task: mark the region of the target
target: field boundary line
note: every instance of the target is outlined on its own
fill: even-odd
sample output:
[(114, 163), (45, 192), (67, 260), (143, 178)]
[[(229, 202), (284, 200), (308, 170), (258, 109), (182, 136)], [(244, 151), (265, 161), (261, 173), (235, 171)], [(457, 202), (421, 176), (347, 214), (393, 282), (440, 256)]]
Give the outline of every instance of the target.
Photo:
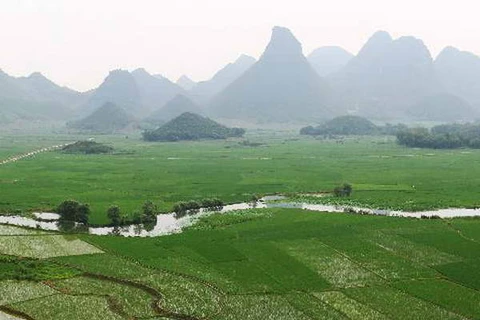
[(71, 143), (68, 143), (57, 145), (46, 147), (32, 151), (20, 154), (21, 155), (15, 155), (3, 160), (0, 160), (0, 166), (5, 165), (10, 163), (14, 163), (20, 160), (21, 160), (35, 156), (35, 155), (60, 149), (61, 149), (70, 145), (74, 144), (74, 142), (69, 142)]
[(452, 225), (451, 221), (445, 221), (446, 225), (452, 230), (456, 232), (460, 237), (464, 239), (475, 243), (480, 244), (480, 241), (477, 241), (476, 239), (468, 237), (463, 234), (463, 231), (457, 228), (453, 225)]
[(1, 311), (9, 315), (20, 318), (26, 320), (34, 320), (36, 319), (27, 314), (23, 312), (17, 310), (11, 307), (7, 306), (0, 306), (0, 311)]

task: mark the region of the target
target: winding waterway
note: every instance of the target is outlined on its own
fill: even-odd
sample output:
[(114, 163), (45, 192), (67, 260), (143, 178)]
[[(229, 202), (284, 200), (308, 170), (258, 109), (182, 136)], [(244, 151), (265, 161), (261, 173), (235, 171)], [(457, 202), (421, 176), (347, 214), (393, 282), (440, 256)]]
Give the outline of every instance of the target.
[[(251, 209), (256, 208), (294, 208), (326, 213), (332, 213), (355, 212), (365, 214), (390, 216), (416, 218), (427, 217), (452, 218), (459, 217), (471, 217), (480, 216), (480, 209), (452, 208), (419, 212), (410, 212), (374, 209), (346, 206), (340, 206), (313, 204), (286, 201), (284, 197), (278, 196), (268, 196), (263, 198), (258, 203), (241, 203), (224, 206), (222, 210), (216, 211), (225, 214), (234, 211)], [(197, 213), (179, 218), (173, 213), (158, 215), (156, 224), (147, 228), (142, 225), (132, 225), (121, 227), (95, 227), (85, 228), (81, 231), (96, 235), (116, 235), (128, 237), (153, 237), (171, 234), (180, 232), (186, 227), (193, 225), (200, 218), (207, 215), (212, 214), (212, 212), (201, 209)], [(58, 222), (58, 215), (50, 213), (34, 213), (37, 219), (15, 216), (0, 216), (0, 224), (6, 224), (39, 229), (49, 231), (61, 231), (62, 229)]]

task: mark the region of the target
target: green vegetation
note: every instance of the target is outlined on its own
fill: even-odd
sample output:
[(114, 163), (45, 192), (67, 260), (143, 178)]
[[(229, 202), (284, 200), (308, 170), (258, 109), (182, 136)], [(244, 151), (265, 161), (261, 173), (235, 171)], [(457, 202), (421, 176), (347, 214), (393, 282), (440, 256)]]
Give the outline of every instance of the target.
[(0, 306), (11, 304), (16, 302), (25, 301), (54, 294), (55, 294), (55, 291), (46, 285), (40, 283), (29, 281), (18, 281), (8, 280), (6, 281), (0, 281)]
[(113, 312), (110, 308), (107, 297), (99, 296), (75, 296), (69, 295), (57, 294), (33, 300), (12, 304), (11, 307), (17, 310), (25, 313), (38, 320), (50, 320), (79, 319), (98, 320), (123, 319), (123, 317)]
[[(0, 203), (0, 212), (23, 212), (40, 211), (49, 212), (55, 209), (59, 203), (74, 196), (77, 201), (91, 204), (90, 224), (110, 224), (106, 211), (113, 204), (119, 205), (128, 221), (134, 221), (135, 214), (146, 199), (156, 202), (161, 212), (171, 212), (174, 204), (183, 201), (217, 198), (226, 203), (250, 201), (253, 195), (281, 193), (287, 194), (329, 192), (346, 181), (351, 183), (355, 191), (349, 198), (323, 198), (304, 196), (296, 198), (300, 201), (342, 203), (354, 206), (417, 211), (444, 207), (474, 207), (480, 205), (476, 190), (480, 180), (479, 150), (434, 150), (429, 151), (405, 148), (397, 145), (392, 138), (382, 138), (346, 139), (343, 144), (304, 137), (296, 140), (292, 139), (292, 135), (274, 136), (268, 133), (256, 133), (249, 141), (268, 142), (268, 147), (254, 148), (245, 148), (232, 141), (215, 141), (164, 143), (146, 143), (133, 138), (102, 136), (95, 139), (100, 143), (106, 142), (113, 143), (125, 152), (114, 156), (69, 154), (50, 152), (0, 167), (0, 192), (2, 196)], [(19, 137), (1, 140), (4, 145), (24, 151), (20, 146), (51, 145), (70, 140), (63, 136), (57, 141), (47, 138)], [(388, 176), (378, 172), (389, 172)]]
[(345, 183), (341, 186), (335, 187), (333, 191), (334, 196), (337, 197), (350, 197), (353, 191), (353, 189), (352, 185), (348, 183)]
[(113, 226), (118, 226), (124, 223), (124, 218), (122, 215), (119, 207), (115, 205), (110, 206), (107, 211), (107, 216), (110, 220)]
[(76, 154), (104, 154), (113, 152), (114, 149), (112, 147), (93, 141), (78, 141), (62, 148), (62, 151), (66, 153)]
[[(371, 216), (355, 216), (343, 214), (325, 214), (289, 209), (256, 209), (245, 212), (241, 211), (231, 214), (215, 214), (201, 218), (198, 224), (181, 234), (149, 239), (83, 236), (109, 253), (102, 255), (56, 258), (55, 260), (86, 271), (134, 280), (155, 288), (165, 295), (165, 301), (162, 305), (167, 311), (216, 319), (262, 319), (274, 314), (276, 319), (344, 319), (348, 317), (367, 319), (402, 319), (411, 318), (446, 319), (477, 318), (480, 314), (475, 306), (480, 300), (476, 291), (456, 284), (457, 279), (436, 271), (468, 258), (464, 253), (452, 254), (451, 242), (461, 242), (465, 251), (478, 252), (477, 243), (465, 239), (444, 221)], [(411, 238), (421, 239), (427, 235), (448, 236), (448, 241), (427, 244), (423, 241), (407, 241)], [(466, 273), (463, 281), (477, 276), (478, 260), (468, 260), (472, 267), (460, 269)], [(473, 230), (480, 231), (480, 220), (475, 219), (460, 220)], [(456, 293), (444, 298), (448, 286)]]
[[(127, 152), (110, 156), (49, 152), (0, 167), (1, 209), (28, 210), (52, 207), (73, 195), (81, 202), (66, 202), (61, 205), (66, 217), (75, 218), (83, 202), (92, 204), (89, 220), (95, 224), (122, 225), (128, 221), (156, 223), (156, 214), (174, 209), (186, 213), (205, 207), (214, 210), (181, 233), (157, 238), (128, 238), (82, 234), (65, 235), (0, 225), (0, 310), (38, 319), (254, 319), (450, 319), (479, 318), (480, 219), (433, 220), (345, 214), (331, 214), (279, 208), (239, 210), (226, 214), (215, 212), (226, 203), (257, 200), (260, 195), (282, 193), (300, 201), (404, 209), (428, 209), (436, 207), (478, 206), (477, 177), (480, 173), (477, 150), (410, 150), (397, 145), (391, 137), (347, 138), (343, 144), (289, 135), (274, 136), (259, 132), (247, 140), (261, 144), (260, 148), (247, 148), (236, 141), (213, 141), (145, 144), (137, 138), (101, 137), (100, 141), (113, 142)], [(345, 197), (325, 196), (337, 186)], [(26, 145), (35, 145), (30, 137), (25, 137)], [(0, 154), (9, 153), (0, 147)]]
[(13, 255), (23, 257), (39, 258), (41, 259), (59, 256), (78, 255), (86, 254), (101, 253), (102, 251), (91, 245), (74, 237), (61, 235), (28, 235), (26, 236), (6, 236), (0, 238), (0, 254), (9, 255)]
[(151, 305), (156, 302), (156, 299), (142, 289), (108, 280), (102, 280), (98, 278), (86, 277), (76, 277), (63, 280), (58, 280), (53, 282), (53, 286), (56, 290), (78, 295), (101, 295), (108, 296), (109, 304), (116, 306), (116, 311), (130, 317), (151, 317), (155, 315), (154, 310)]
[(0, 282), (6, 280), (20, 280), (43, 281), (47, 280), (68, 278), (79, 274), (76, 270), (46, 261), (30, 259), (21, 259), (11, 256), (4, 256), (0, 255)]
[(182, 217), (188, 214), (198, 213), (201, 208), (207, 211), (219, 211), (223, 209), (224, 204), (221, 200), (214, 198), (216, 199), (204, 199), (200, 201), (195, 201), (193, 200), (185, 202), (180, 202), (176, 203), (173, 207), (173, 212), (175, 212), (177, 218)]
[[(70, 236), (72, 242), (83, 240), (103, 249), (104, 254), (64, 255), (42, 260), (21, 259), (14, 257), (4, 257), (0, 266), (4, 279), (30, 279), (29, 283), (0, 280), (0, 293), (4, 291), (3, 306), (39, 319), (101, 319), (100, 312), (108, 319), (126, 318), (209, 319), (345, 319), (350, 318), (373, 319), (452, 319), (475, 318), (480, 317), (477, 273), (480, 261), (475, 256), (479, 250), (478, 243), (457, 232), (457, 227), (477, 235), (480, 230), (480, 219), (459, 219), (453, 224), (439, 220), (425, 220), (389, 217), (315, 213), (297, 209), (269, 209), (239, 211), (229, 214), (216, 213), (200, 218), (199, 222), (182, 233), (159, 238), (130, 238), (82, 235)], [(0, 243), (13, 243), (8, 239), (53, 237), (48, 235), (0, 236)], [(37, 243), (23, 242), (23, 251), (30, 247), (39, 247)], [(19, 270), (27, 270), (27, 278), (18, 278)], [(57, 244), (41, 244), (44, 249), (52, 250)], [(32, 290), (24, 299), (18, 290)], [(47, 280), (48, 287), (33, 282)], [(52, 303), (52, 310), (43, 310)]]
[(409, 127), (403, 124), (399, 124), (393, 125), (388, 123), (383, 126), (378, 126), (365, 118), (357, 116), (341, 116), (326, 122), (316, 127), (310, 126), (305, 127), (300, 130), (300, 135), (323, 136), (360, 136), (383, 135), (394, 135), (401, 131), (405, 130)]
[(300, 134), (307, 135), (372, 135), (380, 133), (376, 125), (368, 120), (362, 117), (356, 116), (342, 116), (333, 119), (320, 125), (315, 128), (311, 126), (307, 127), (301, 129)]
[(401, 131), (397, 133), (397, 140), (400, 145), (404, 145), (410, 147), (440, 149), (472, 148), (476, 149), (480, 149), (480, 124), (452, 124), (450, 125), (444, 125), (436, 126), (429, 130), (425, 128), (415, 128)]
[(188, 140), (211, 139), (225, 139), (231, 137), (240, 137), (244, 135), (245, 131), (244, 129), (236, 128), (228, 128), (212, 120), (190, 112), (186, 112), (177, 117), (154, 131), (144, 131), (143, 138), (147, 141), (173, 141)]
[(60, 220), (73, 222), (77, 222), (81, 223), (86, 224), (88, 223), (88, 219), (90, 212), (90, 208), (88, 204), (84, 204), (74, 200), (66, 200), (61, 203), (57, 208), (56, 212), (60, 215)]

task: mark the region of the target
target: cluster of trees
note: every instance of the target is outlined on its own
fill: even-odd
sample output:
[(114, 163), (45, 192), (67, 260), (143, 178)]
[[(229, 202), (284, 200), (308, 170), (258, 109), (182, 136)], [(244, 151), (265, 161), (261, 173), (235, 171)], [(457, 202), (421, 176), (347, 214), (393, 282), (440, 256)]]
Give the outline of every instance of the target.
[(402, 124), (393, 125), (388, 123), (384, 126), (377, 126), (366, 118), (355, 116), (341, 116), (326, 122), (316, 127), (310, 126), (305, 127), (300, 130), (301, 135), (323, 136), (334, 135), (394, 135), (398, 132), (408, 127)]
[(397, 134), (397, 143), (409, 147), (443, 149), (452, 149), (465, 147), (479, 149), (480, 147), (480, 124), (476, 123), (477, 124), (452, 124), (436, 126), (429, 130), (425, 128), (415, 128), (404, 130), (398, 133)]
[(245, 130), (241, 128), (229, 128), (209, 119), (196, 114), (187, 112), (172, 120), (154, 131), (147, 131), (143, 132), (143, 138), (147, 141), (175, 141), (188, 140), (211, 139), (225, 139), (231, 137), (241, 137), (245, 134)]
[(119, 206), (115, 205), (110, 206), (107, 211), (107, 215), (111, 223), (114, 227), (125, 225), (130, 223), (141, 224), (147, 225), (156, 224), (157, 220), (157, 216), (159, 213), (158, 207), (151, 201), (145, 201), (142, 207), (141, 211), (134, 212), (132, 220), (128, 220), (128, 216), (122, 212)]
[(75, 200), (65, 200), (57, 207), (56, 211), (60, 216), (60, 221), (76, 222), (84, 224), (88, 224), (89, 215), (91, 210), (88, 204), (81, 203)]
[[(130, 219), (128, 215), (124, 213), (118, 205), (111, 205), (107, 210), (107, 216), (113, 226), (117, 227), (129, 224), (142, 224), (145, 226), (154, 226), (157, 222), (157, 216), (160, 212), (156, 204), (151, 201), (145, 201), (140, 211), (135, 211)], [(90, 208), (88, 204), (84, 204), (74, 200), (65, 200), (57, 208), (56, 212), (60, 215), (60, 223), (66, 231), (66, 229), (72, 230), (76, 228), (75, 223), (88, 224), (88, 219), (90, 212)], [(224, 202), (216, 198), (212, 199), (204, 199), (200, 201), (189, 201), (176, 203), (173, 208), (177, 218), (182, 217), (188, 214), (198, 213), (201, 208), (208, 211), (218, 211), (223, 210)]]
[(334, 196), (337, 197), (348, 197), (352, 195), (353, 189), (352, 185), (348, 183), (345, 183), (341, 186), (335, 187), (333, 191)]
[(193, 214), (198, 212), (202, 208), (208, 211), (219, 211), (223, 209), (224, 203), (220, 200), (215, 198), (213, 199), (206, 199), (199, 201), (195, 201), (193, 200), (185, 202), (179, 202), (174, 205), (173, 210), (177, 218), (182, 217), (188, 214)]
[(70, 153), (93, 154), (102, 154), (109, 153), (113, 152), (113, 148), (109, 146), (92, 141), (78, 141), (74, 143), (66, 146), (62, 149), (63, 152)]

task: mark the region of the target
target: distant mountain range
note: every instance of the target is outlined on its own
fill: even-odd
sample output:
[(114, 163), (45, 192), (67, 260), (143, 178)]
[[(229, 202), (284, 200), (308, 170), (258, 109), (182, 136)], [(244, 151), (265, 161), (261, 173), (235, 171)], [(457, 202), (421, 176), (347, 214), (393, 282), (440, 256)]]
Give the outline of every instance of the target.
[(260, 59), (237, 79), (212, 99), (208, 109), (210, 115), (219, 118), (240, 119), (252, 121), (284, 122), (293, 119), (297, 120), (327, 117), (333, 114), (328, 105), (330, 91), (326, 82), (320, 78), (303, 54), (301, 44), (287, 28), (275, 27), (269, 44)]
[(175, 83), (160, 75), (152, 75), (142, 68), (131, 72), (124, 70), (113, 70), (98, 88), (82, 93), (57, 85), (38, 72), (26, 77), (12, 77), (0, 70), (0, 125), (20, 121), (48, 121), (71, 122), (89, 116), (107, 103), (111, 103), (137, 119), (155, 119), (164, 122), (184, 112), (193, 112), (207, 115), (212, 118), (248, 121), (254, 123), (295, 123), (318, 122), (335, 116), (348, 114), (362, 116), (381, 121), (441, 121), (470, 120), (480, 117), (480, 57), (448, 46), (434, 60), (422, 40), (412, 37), (392, 38), (387, 32), (379, 31), (370, 38), (356, 56), (339, 47), (320, 47), (305, 58), (300, 43), (287, 28), (275, 27), (268, 45), (259, 60), (243, 55), (217, 72), (210, 80), (196, 83), (187, 76), (180, 77)]
[(67, 88), (58, 86), (39, 73), (34, 73), (28, 77), (24, 77), (16, 78), (8, 75), (0, 70), (0, 124), (14, 122), (18, 120), (63, 120), (67, 119), (73, 115), (74, 109), (84, 102), (88, 97), (88, 93), (83, 94)]
[(210, 99), (224, 90), (228, 86), (236, 80), (256, 62), (255, 58), (245, 55), (241, 55), (236, 61), (227, 65), (215, 74), (210, 80), (197, 83), (189, 92), (189, 94), (198, 104), (204, 105), (209, 103)]

